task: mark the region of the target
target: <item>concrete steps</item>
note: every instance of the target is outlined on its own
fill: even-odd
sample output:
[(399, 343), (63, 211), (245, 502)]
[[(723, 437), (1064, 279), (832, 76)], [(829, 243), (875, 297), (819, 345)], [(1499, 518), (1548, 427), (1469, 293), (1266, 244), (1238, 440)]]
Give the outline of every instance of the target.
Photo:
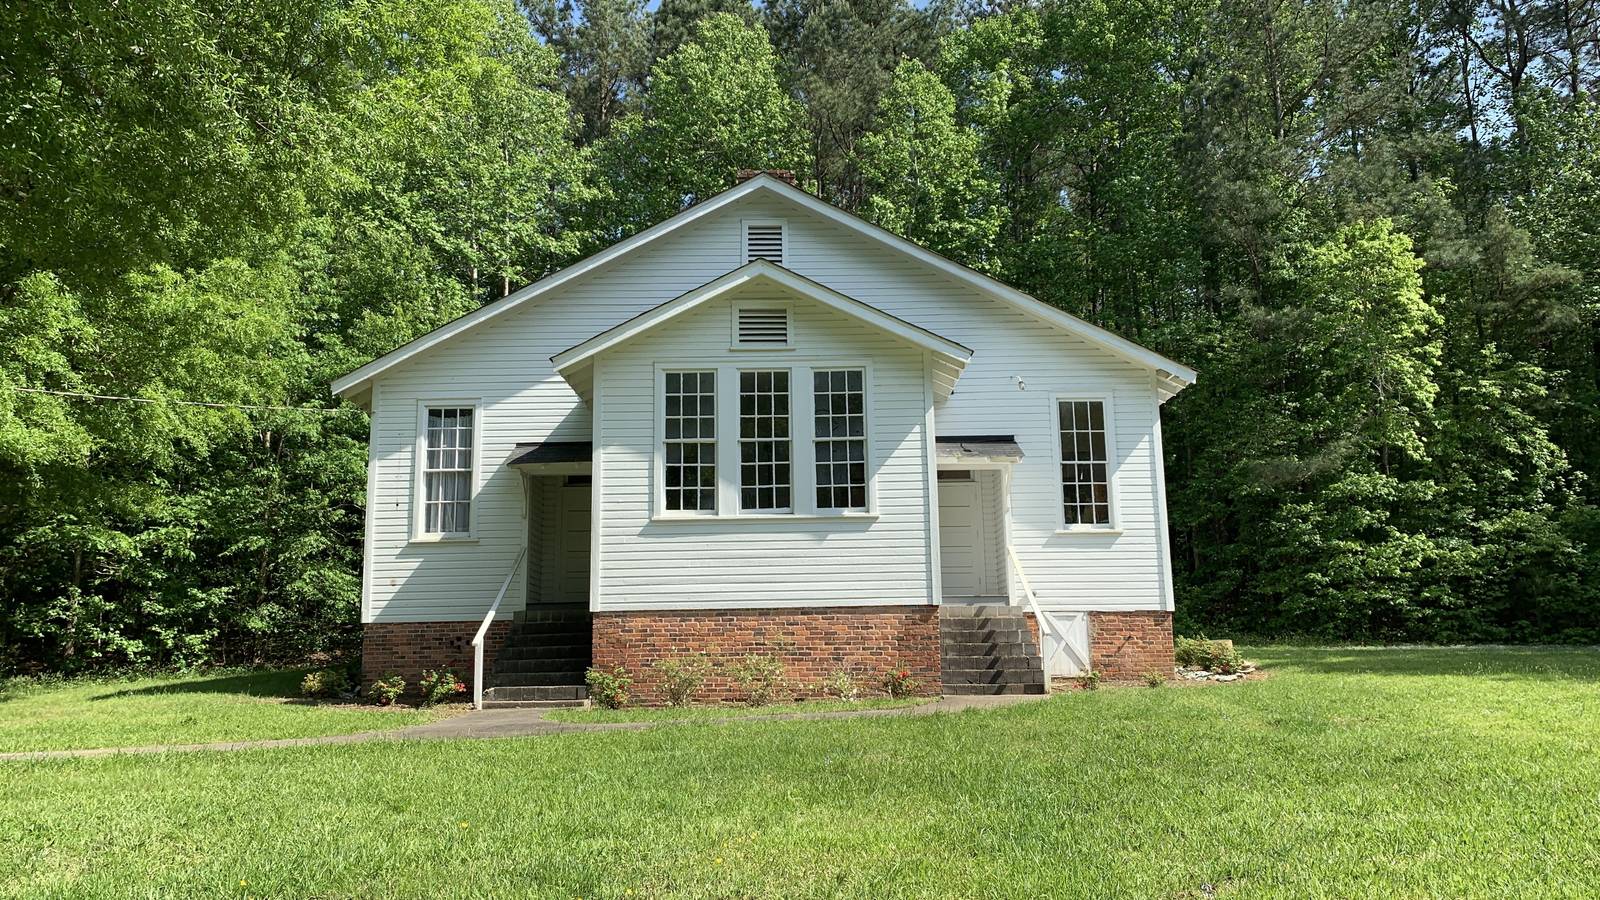
[(1021, 609), (1004, 606), (948, 606), (941, 608), (941, 645), (944, 693), (952, 695), (1044, 694), (1047, 684), (1038, 647)]

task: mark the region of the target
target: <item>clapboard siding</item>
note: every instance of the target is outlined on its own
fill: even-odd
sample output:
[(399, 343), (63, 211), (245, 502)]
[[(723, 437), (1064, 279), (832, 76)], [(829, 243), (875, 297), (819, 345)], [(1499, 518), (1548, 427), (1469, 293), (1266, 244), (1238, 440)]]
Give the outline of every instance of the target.
[[(1013, 469), (1011, 539), (1043, 604), (1064, 608), (1169, 609), (1165, 535), (1160, 533), (1160, 462), (1154, 455), (1157, 397), (1149, 373), (887, 248), (878, 247), (779, 198), (754, 196), (678, 230), (505, 315), (444, 342), (376, 378), (373, 397), (365, 620), (476, 619), (484, 613), (526, 537), (528, 520), (518, 475), (503, 467), (517, 441), (591, 439), (591, 411), (552, 369), (548, 357), (741, 265), (739, 220), (772, 217), (787, 221), (787, 268), (975, 350), (953, 396), (935, 407), (936, 433), (1015, 433), (1027, 457)], [(929, 591), (928, 522), (905, 511), (926, 507), (933, 488), (924, 458), (902, 450), (879, 478), (877, 500), (884, 512), (862, 540), (857, 522), (719, 523), (716, 528), (740, 527), (738, 540), (721, 542), (704, 566), (684, 558), (707, 538), (692, 525), (611, 547), (622, 520), (650, 501), (650, 448), (630, 444), (607, 456), (603, 477), (602, 603), (647, 604), (655, 586), (666, 596), (684, 596), (672, 578), (700, 579), (706, 570), (739, 572), (747, 602), (767, 603), (788, 588), (769, 589), (768, 581), (807, 586), (817, 601), (847, 602), (873, 593), (872, 602), (906, 602)], [(410, 541), (418, 400), (480, 398), (480, 457), (475, 508), (477, 540), (469, 544)], [(1061, 534), (1052, 403), (1058, 393), (1110, 399), (1116, 450), (1113, 488), (1121, 532), (1113, 535)], [(653, 391), (602, 384), (599, 406), (610, 421), (653, 422)], [(922, 383), (894, 377), (877, 389), (874, 405), (924, 409), (928, 396)], [(844, 584), (885, 570), (907, 577), (891, 592), (886, 578), (853, 592)], [(721, 581), (717, 593), (694, 592), (708, 603), (739, 603)], [(522, 608), (526, 578), (520, 578), (506, 599), (506, 611)]]
[[(733, 303), (790, 299), (757, 289), (714, 300), (603, 355), (598, 366), (597, 387), (606, 397), (602, 427), (602, 529), (598, 608), (609, 610), (694, 607), (858, 605), (929, 603), (931, 594), (925, 533), (927, 466), (924, 439), (926, 362), (923, 351), (809, 300), (791, 299), (791, 351), (730, 350)], [(815, 519), (774, 516), (769, 521), (663, 518), (655, 507), (656, 377), (658, 363), (686, 363), (709, 368), (720, 366), (761, 369), (859, 362), (869, 364), (869, 465), (876, 473), (876, 518)], [(810, 439), (810, 426), (797, 416), (792, 421), (794, 442)], [(790, 387), (796, 400), (812, 386), (796, 377)], [(795, 465), (797, 500), (810, 478)], [(719, 439), (738, 440), (724, 428)]]

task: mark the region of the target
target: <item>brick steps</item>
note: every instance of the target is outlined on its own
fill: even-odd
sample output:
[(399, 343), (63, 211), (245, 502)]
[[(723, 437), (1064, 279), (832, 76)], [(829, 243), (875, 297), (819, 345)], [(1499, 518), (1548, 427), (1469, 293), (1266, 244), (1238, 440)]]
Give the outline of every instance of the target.
[(1038, 648), (1022, 611), (1009, 607), (982, 606), (978, 607), (946, 607), (941, 609), (941, 649), (944, 692), (951, 695), (1041, 694), (1046, 692), (1046, 681)]

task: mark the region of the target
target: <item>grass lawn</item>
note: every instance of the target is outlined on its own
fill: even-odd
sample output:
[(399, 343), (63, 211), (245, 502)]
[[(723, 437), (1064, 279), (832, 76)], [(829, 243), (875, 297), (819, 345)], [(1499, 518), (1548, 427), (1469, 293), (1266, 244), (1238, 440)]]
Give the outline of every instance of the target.
[(116, 680), (76, 680), (52, 682), (9, 681), (0, 692), (0, 751), (49, 750), (303, 737), (397, 728), (432, 720), (437, 712), (297, 703), (303, 670), (237, 670), (189, 676), (166, 676)]
[(910, 707), (932, 702), (933, 698), (913, 698), (897, 699), (874, 698), (855, 701), (817, 700), (761, 706), (710, 705), (673, 708), (587, 709), (555, 709), (545, 715), (549, 720), (572, 723), (660, 722), (685, 721), (716, 721), (734, 718), (753, 718)]
[(486, 741), (411, 742), (0, 764), (0, 895), (470, 896), (1243, 897), (1593, 897), (1600, 874), (1600, 653), (1572, 650), (1338, 650), (1253, 648), (1247, 653), (1273, 670), (1263, 681), (1212, 686), (1110, 689), (1064, 694), (1039, 703), (949, 715), (736, 723)]

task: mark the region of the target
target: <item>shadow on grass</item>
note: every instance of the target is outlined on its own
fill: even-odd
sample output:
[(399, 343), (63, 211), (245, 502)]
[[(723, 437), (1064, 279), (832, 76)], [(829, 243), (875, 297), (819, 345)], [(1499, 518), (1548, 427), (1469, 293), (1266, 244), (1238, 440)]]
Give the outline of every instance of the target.
[(111, 691), (93, 696), (91, 700), (105, 700), (129, 697), (180, 694), (233, 694), (263, 698), (300, 698), (300, 684), (306, 669), (239, 672), (174, 681), (142, 687)]
[(1259, 658), (1271, 667), (1318, 674), (1361, 675), (1454, 676), (1544, 680), (1600, 680), (1600, 647), (1528, 647), (1476, 646), (1419, 648), (1415, 647), (1370, 647), (1320, 648), (1263, 646), (1249, 650), (1248, 655)]

